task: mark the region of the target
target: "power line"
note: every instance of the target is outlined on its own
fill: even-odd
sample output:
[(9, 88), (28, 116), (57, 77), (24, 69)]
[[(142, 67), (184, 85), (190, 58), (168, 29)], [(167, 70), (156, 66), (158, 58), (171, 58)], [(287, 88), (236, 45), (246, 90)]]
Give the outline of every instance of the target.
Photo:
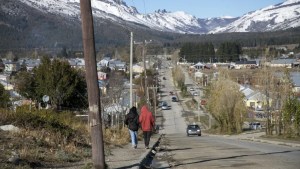
[(146, 7), (145, 0), (143, 0), (144, 8), (144, 15), (146, 15)]

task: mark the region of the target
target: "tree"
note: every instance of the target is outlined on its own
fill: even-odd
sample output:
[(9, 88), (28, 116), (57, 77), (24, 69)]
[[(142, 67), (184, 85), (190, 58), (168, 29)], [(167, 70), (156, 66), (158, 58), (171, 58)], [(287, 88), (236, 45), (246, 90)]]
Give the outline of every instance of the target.
[(211, 61), (211, 59), (215, 57), (215, 52), (213, 44), (210, 42), (208, 43), (186, 43), (181, 47), (180, 52), (179, 54), (181, 58), (185, 58), (187, 61), (192, 62), (197, 62), (201, 61), (203, 62), (207, 62)]
[(16, 89), (21, 95), (27, 97), (25, 98), (30, 98), (34, 100), (38, 100), (36, 92), (36, 85), (34, 77), (34, 75), (29, 72), (25, 71), (20, 71), (16, 76), (15, 85)]
[(210, 112), (214, 117), (218, 123), (222, 133), (239, 133), (242, 131), (242, 127), (246, 111), (246, 106), (243, 100), (245, 96), (239, 90), (239, 86), (228, 78), (227, 72), (223, 71), (225, 72), (221, 72), (217, 80), (212, 83), (208, 92), (209, 93), (208, 102), (208, 108)]
[(300, 132), (300, 103), (297, 97), (292, 96), (290, 97), (289, 97), (285, 104), (283, 108), (283, 120), (284, 130), (284, 134), (289, 137), (296, 136), (294, 135), (299, 136)]
[(225, 62), (230, 62), (239, 60), (239, 55), (242, 54), (242, 49), (240, 44), (235, 42), (225, 42), (221, 44), (217, 52), (218, 58), (220, 61)]
[(2, 84), (0, 84), (0, 106), (1, 108), (5, 108), (9, 106), (10, 101), (9, 97), (10, 99), (9, 93), (7, 92)]
[(176, 65), (174, 69), (172, 69), (172, 76), (174, 80), (175, 86), (179, 87), (179, 88), (183, 89), (183, 88), (185, 85), (185, 75), (181, 69), (181, 67), (177, 66)]
[(87, 98), (86, 85), (83, 74), (78, 70), (72, 68), (67, 61), (60, 60), (54, 59), (52, 62), (48, 57), (44, 57), (41, 62), (41, 65), (33, 70), (33, 74), (26, 72), (20, 72), (17, 77), (18, 77), (17, 82), (18, 89), (20, 93), (24, 94), (25, 97), (29, 97), (35, 99), (39, 102), (41, 102), (41, 100), (44, 95), (48, 95), (50, 97), (50, 101), (52, 105), (55, 109), (59, 109), (63, 107), (70, 108), (83, 108), (87, 106)]

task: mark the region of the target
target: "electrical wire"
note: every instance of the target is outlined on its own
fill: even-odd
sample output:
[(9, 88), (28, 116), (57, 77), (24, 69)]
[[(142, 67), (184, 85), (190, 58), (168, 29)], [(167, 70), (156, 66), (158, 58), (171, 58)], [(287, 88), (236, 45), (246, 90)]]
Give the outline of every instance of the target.
[(144, 8), (144, 15), (148, 14), (146, 12), (146, 5), (145, 0), (143, 0)]

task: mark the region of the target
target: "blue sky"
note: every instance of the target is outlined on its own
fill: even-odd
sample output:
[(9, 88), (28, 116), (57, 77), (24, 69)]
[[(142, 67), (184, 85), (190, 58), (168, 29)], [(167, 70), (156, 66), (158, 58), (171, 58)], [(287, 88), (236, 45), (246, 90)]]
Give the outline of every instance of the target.
[(165, 9), (170, 12), (179, 11), (184, 11), (195, 16), (199, 18), (206, 18), (213, 17), (230, 16), (237, 17), (252, 11), (260, 9), (266, 7), (270, 5), (274, 5), (285, 1), (283, 0), (124, 0), (128, 6), (135, 6), (139, 12), (144, 14), (147, 13), (152, 13), (156, 10), (161, 9)]

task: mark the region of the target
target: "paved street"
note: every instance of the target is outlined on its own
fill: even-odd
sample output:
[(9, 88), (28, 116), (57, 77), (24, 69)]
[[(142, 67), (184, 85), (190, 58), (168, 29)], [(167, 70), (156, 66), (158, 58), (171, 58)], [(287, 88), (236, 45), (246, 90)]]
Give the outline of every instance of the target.
[[(272, 169), (277, 168), (292, 169), (299, 168), (300, 164), (300, 147), (295, 147), (265, 143), (243, 140), (241, 139), (258, 137), (259, 136), (254, 134), (234, 136), (215, 136), (204, 134), (200, 137), (196, 136), (187, 137), (185, 131), (187, 124), (182, 116), (182, 105), (178, 102), (171, 102), (171, 96), (169, 95), (169, 91), (176, 91), (173, 83), (170, 69), (164, 69), (162, 76), (166, 77), (166, 80), (162, 80), (162, 84), (165, 85), (162, 100), (166, 101), (173, 107), (169, 110), (163, 110), (162, 113), (165, 119), (164, 124), (160, 133), (165, 135), (160, 144), (161, 149), (156, 155), (151, 168), (243, 168), (248, 169), (268, 168)], [(187, 78), (186, 83), (193, 84)]]
[(170, 165), (173, 168), (243, 168), (248, 169), (257, 168), (272, 169), (277, 168), (292, 169), (299, 168), (300, 163), (299, 159), (300, 155), (300, 148), (293, 148), (287, 146), (253, 142), (223, 137), (221, 136), (212, 136), (204, 135), (200, 137), (195, 136), (193, 137), (188, 137), (183, 133), (179, 133), (177, 134), (168, 134), (162, 142), (160, 146), (166, 150), (161, 151), (157, 154), (152, 167), (155, 168), (169, 168)]

